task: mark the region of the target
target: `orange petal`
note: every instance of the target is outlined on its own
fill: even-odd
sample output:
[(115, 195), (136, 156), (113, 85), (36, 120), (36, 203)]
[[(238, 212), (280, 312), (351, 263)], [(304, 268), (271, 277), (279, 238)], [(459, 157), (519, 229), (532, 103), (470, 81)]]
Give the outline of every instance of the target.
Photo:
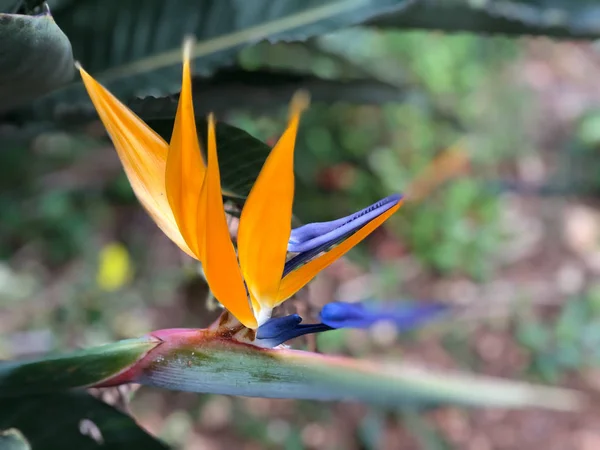
[(202, 156), (195, 123), (191, 83), (190, 56), (192, 48), (192, 41), (188, 39), (184, 44), (182, 86), (171, 140), (167, 158), (165, 180), (167, 197), (172, 211), (180, 231), (188, 246), (199, 259), (198, 231), (201, 218), (198, 211), (198, 204), (206, 169)]
[[(294, 192), (294, 146), (301, 113), (308, 105), (308, 96), (302, 93), (296, 95), (292, 101), (290, 110), (291, 114), (288, 127), (267, 158), (245, 202), (240, 219), (238, 231), (238, 252), (243, 275), (249, 290), (261, 307), (261, 318), (268, 319), (270, 312), (275, 305), (287, 254), (287, 246), (291, 231), (292, 211)], [(267, 315), (262, 314), (263, 308)]]
[(379, 216), (342, 242), (325, 253), (321, 255), (284, 277), (281, 282), (278, 295), (277, 304), (281, 303), (293, 295), (303, 287), (317, 275), (322, 270), (331, 264), (351, 249), (360, 242), (392, 215), (396, 211), (401, 207), (402, 200), (398, 204)]
[(191, 251), (180, 233), (165, 194), (165, 171), (167, 156), (167, 143), (137, 116), (87, 73), (82, 67), (77, 65), (88, 93), (106, 129), (112, 140), (130, 183), (138, 199), (162, 231), (185, 252), (191, 255)]
[(208, 127), (208, 162), (205, 180), (202, 190), (201, 202), (203, 225), (199, 230), (200, 233), (205, 232), (204, 239), (201, 240), (201, 259), (208, 284), (215, 297), (243, 324), (250, 328), (257, 328), (257, 322), (253, 313), (239, 267), (235, 250), (231, 241), (222, 198), (216, 143), (214, 120), (210, 115)]

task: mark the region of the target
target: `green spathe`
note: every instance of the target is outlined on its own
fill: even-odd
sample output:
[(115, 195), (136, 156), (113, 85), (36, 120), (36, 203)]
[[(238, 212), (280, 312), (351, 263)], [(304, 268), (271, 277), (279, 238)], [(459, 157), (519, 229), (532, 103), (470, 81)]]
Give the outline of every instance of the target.
[(132, 382), (180, 391), (273, 398), (291, 398), (330, 401), (355, 401), (392, 408), (420, 406), (455, 405), (504, 408), (543, 408), (559, 410), (577, 409), (582, 401), (580, 394), (573, 391), (473, 375), (425, 370), (403, 363), (382, 363), (280, 348), (266, 349), (237, 340), (220, 329), (170, 329), (157, 331), (146, 337), (122, 341), (86, 350), (34, 360), (0, 364), (0, 396), (14, 396), (46, 392), (58, 392), (77, 387), (106, 386)]

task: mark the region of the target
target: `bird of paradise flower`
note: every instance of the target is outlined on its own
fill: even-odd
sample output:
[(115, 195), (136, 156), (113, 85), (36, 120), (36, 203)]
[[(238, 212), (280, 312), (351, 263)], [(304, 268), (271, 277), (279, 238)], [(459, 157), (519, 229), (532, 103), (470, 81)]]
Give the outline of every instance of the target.
[[(222, 196), (214, 118), (210, 114), (208, 121), (206, 161), (199, 141), (193, 107), (190, 59), (193, 41), (187, 40), (184, 45), (182, 87), (171, 140), (169, 145), (146, 124), (79, 66), (82, 79), (98, 113), (112, 140), (137, 198), (164, 233), (187, 254), (201, 262), (207, 282), (216, 299), (249, 331), (264, 326), (259, 334), (263, 341), (273, 343), (274, 332), (287, 337), (334, 328), (323, 323), (318, 326), (299, 326), (299, 316), (270, 321), (273, 309), (294, 295), (318, 274), (361, 241), (399, 209), (403, 200), (401, 195), (392, 195), (351, 216), (330, 222), (305, 225), (291, 230), (294, 193), (294, 149), (301, 114), (309, 106), (309, 96), (303, 92), (296, 93), (291, 102), (287, 128), (268, 156), (244, 204), (239, 222), (236, 251), (230, 237)], [(357, 314), (357, 304), (346, 307), (340, 302), (321, 313), (331, 324)], [(424, 307), (418, 310), (400, 311), (404, 323), (426, 317), (439, 311), (438, 307)], [(360, 325), (371, 324), (382, 312), (362, 308)], [(254, 341), (255, 333), (247, 332), (245, 338)], [(231, 319), (220, 323), (231, 326)]]

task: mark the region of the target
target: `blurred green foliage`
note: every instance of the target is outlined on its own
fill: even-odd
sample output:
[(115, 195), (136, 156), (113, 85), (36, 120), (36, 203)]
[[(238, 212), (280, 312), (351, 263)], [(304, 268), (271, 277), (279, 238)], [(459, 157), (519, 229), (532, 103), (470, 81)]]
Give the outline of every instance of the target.
[(569, 372), (593, 368), (600, 366), (600, 285), (594, 285), (582, 296), (570, 298), (564, 305), (560, 307), (554, 319), (549, 321), (542, 321), (538, 316), (526, 315), (517, 322), (516, 336), (518, 340), (532, 355), (530, 370), (535, 374), (552, 383), (557, 383)]

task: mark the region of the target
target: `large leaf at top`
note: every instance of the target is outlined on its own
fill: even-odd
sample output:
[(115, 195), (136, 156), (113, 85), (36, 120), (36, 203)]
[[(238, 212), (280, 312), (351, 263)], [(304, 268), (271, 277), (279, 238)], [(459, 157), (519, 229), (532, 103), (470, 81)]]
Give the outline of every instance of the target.
[(489, 34), (530, 35), (545, 35), (560, 38), (600, 38), (600, 3), (595, 0), (487, 0), (483, 1), (463, 0), (422, 0), (414, 2), (410, 7), (369, 20), (366, 24), (389, 28), (433, 29), (447, 31), (468, 31)]
[(73, 58), (70, 42), (54, 21), (48, 10), (36, 16), (0, 13), (0, 112), (5, 111), (32, 100), (72, 80), (74, 75)]
[[(254, 112), (271, 111), (289, 103), (295, 92), (300, 89), (309, 92), (313, 102), (333, 103), (342, 101), (351, 103), (370, 104), (378, 104), (403, 100), (406, 95), (406, 91), (390, 84), (372, 79), (350, 79), (344, 80), (326, 79), (310, 74), (295, 73), (290, 71), (271, 69), (247, 70), (237, 66), (220, 70), (208, 77), (193, 77), (193, 87), (194, 109), (197, 116), (205, 116), (213, 112), (219, 117), (236, 110)], [(179, 93), (162, 97), (147, 97), (129, 101), (128, 106), (139, 115), (147, 119), (156, 118), (174, 118), (177, 110)]]
[[(238, 0), (199, 0), (195, 2), (150, 0), (141, 3), (134, 0), (50, 0), (50, 4), (56, 8), (56, 18), (74, 44), (76, 55), (88, 70), (118, 94), (127, 97), (169, 93), (177, 90), (179, 81), (179, 49), (184, 33), (195, 34), (201, 42), (196, 49), (196, 68), (209, 72), (232, 61), (237, 49), (262, 39), (277, 40), (301, 40), (361, 22), (388, 28), (419, 28), (519, 35), (542, 35), (571, 38), (597, 38), (600, 34), (600, 5), (594, 0), (490, 0), (481, 2), (468, 0), (285, 0), (255, 0), (249, 3)], [(36, 107), (46, 106), (45, 114), (49, 114), (57, 104), (87, 102), (81, 84), (76, 79), (74, 84), (54, 94)], [(39, 89), (40, 84), (30, 84), (29, 100), (71, 78), (69, 73), (50, 87)], [(2, 11), (14, 9), (15, 0), (0, 0)], [(4, 101), (1, 107), (7, 109), (15, 105)], [(40, 0), (26, 2), (32, 5), (42, 4)]]
[[(99, 448), (110, 450), (164, 450), (168, 448), (165, 444), (152, 437), (137, 424), (134, 419), (123, 413), (83, 392), (64, 392), (66, 393), (9, 398), (0, 398), (0, 429), (17, 429), (28, 442), (33, 450), (56, 450), (60, 449), (95, 450)], [(4, 447), (0, 436), (0, 450), (12, 448)], [(25, 450), (30, 447), (12, 447), (16, 450)]]
[[(198, 41), (194, 50), (194, 68), (205, 73), (232, 62), (239, 48), (263, 39), (276, 40), (302, 40), (362, 22), (377, 15), (406, 4), (409, 0), (224, 0), (144, 0), (87, 0), (67, 3), (54, 11), (55, 20), (71, 40), (75, 56), (91, 74), (121, 98), (171, 93), (179, 90), (181, 74), (181, 43), (186, 34), (194, 34)], [(82, 84), (78, 81), (72, 85), (58, 91), (48, 101), (51, 106), (57, 98), (70, 103), (87, 98)]]

